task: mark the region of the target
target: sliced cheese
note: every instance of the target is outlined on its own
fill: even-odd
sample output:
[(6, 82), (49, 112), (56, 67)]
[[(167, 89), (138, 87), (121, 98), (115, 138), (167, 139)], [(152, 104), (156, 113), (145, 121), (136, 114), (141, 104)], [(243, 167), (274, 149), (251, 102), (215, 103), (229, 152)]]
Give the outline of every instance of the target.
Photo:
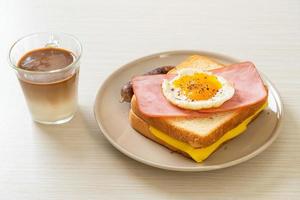
[(204, 160), (211, 154), (223, 143), (239, 135), (246, 130), (247, 126), (255, 116), (259, 114), (267, 105), (267, 103), (264, 104), (264, 105), (251, 116), (249, 117), (240, 124), (225, 134), (217, 141), (211, 145), (207, 147), (203, 148), (194, 148), (190, 145), (186, 143), (173, 138), (157, 129), (152, 126), (149, 127), (150, 132), (156, 137), (165, 142), (171, 146), (184, 152), (188, 154), (197, 162), (201, 162)]

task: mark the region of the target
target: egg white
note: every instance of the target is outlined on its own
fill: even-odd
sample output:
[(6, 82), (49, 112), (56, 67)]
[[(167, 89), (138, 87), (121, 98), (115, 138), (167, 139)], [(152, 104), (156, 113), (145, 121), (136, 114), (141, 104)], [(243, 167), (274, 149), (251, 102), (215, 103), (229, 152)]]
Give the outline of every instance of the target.
[[(163, 94), (168, 101), (177, 106), (186, 109), (194, 110), (198, 110), (218, 107), (231, 98), (234, 94), (235, 90), (231, 83), (227, 81), (227, 80), (220, 76), (212, 74), (211, 72), (203, 71), (199, 69), (191, 68), (186, 68), (179, 70), (177, 76), (170, 80), (164, 79), (162, 84), (162, 88)], [(173, 82), (178, 79), (185, 75), (192, 75), (196, 73), (202, 73), (215, 76), (221, 85), (221, 87), (214, 96), (209, 99), (205, 100), (194, 100), (190, 99), (183, 94), (184, 93), (179, 90), (181, 89), (176, 88), (173, 86)]]

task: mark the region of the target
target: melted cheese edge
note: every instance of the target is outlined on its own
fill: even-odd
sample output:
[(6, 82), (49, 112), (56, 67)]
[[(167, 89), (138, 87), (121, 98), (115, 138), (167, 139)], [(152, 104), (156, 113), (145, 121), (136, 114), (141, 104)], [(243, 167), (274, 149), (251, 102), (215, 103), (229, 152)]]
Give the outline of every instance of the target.
[(239, 135), (247, 129), (247, 126), (255, 116), (256, 116), (267, 106), (266, 102), (261, 108), (256, 111), (253, 115), (249, 117), (237, 126), (223, 135), (220, 139), (211, 145), (207, 147), (203, 148), (194, 148), (190, 145), (186, 143), (173, 138), (166, 134), (151, 126), (149, 126), (149, 130), (153, 135), (171, 146), (184, 152), (191, 156), (196, 162), (201, 162), (207, 158), (210, 155), (222, 144), (227, 141)]

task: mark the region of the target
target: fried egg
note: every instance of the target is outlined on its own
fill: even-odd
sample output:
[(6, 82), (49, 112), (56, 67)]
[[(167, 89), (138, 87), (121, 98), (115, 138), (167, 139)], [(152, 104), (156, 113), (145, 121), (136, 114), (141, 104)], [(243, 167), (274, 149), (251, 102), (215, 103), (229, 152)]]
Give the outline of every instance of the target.
[(234, 88), (231, 83), (222, 77), (217, 75), (212, 74), (211, 72), (203, 71), (199, 69), (191, 68), (186, 68), (178, 71), (176, 76), (170, 80), (164, 79), (162, 84), (162, 88), (163, 94), (168, 101), (177, 106), (185, 109), (196, 110), (218, 107), (231, 98), (234, 94)]

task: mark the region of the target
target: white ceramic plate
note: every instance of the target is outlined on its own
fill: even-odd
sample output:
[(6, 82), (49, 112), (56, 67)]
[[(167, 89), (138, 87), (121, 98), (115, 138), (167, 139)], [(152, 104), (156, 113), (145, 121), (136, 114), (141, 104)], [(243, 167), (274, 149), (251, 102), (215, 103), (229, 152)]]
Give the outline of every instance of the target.
[(278, 93), (271, 82), (263, 75), (262, 76), (269, 90), (268, 106), (249, 126), (246, 132), (234, 139), (224, 144), (206, 160), (201, 163), (197, 163), (192, 160), (171, 151), (164, 147), (146, 138), (138, 133), (129, 125), (128, 119), (129, 103), (119, 103), (120, 95), (120, 89), (132, 76), (142, 74), (156, 67), (166, 65), (177, 65), (190, 55), (197, 54), (208, 56), (224, 64), (229, 64), (239, 62), (239, 60), (226, 56), (214, 53), (199, 51), (173, 51), (171, 52), (164, 52), (155, 54), (138, 59), (123, 66), (109, 76), (103, 84), (98, 92), (95, 102), (94, 109), (95, 117), (102, 132), (112, 145), (126, 155), (138, 161), (148, 165), (168, 170), (185, 171), (203, 171), (219, 169), (231, 166), (245, 161), (257, 155), (267, 148), (278, 137), (280, 123), (282, 116), (282, 104)]

